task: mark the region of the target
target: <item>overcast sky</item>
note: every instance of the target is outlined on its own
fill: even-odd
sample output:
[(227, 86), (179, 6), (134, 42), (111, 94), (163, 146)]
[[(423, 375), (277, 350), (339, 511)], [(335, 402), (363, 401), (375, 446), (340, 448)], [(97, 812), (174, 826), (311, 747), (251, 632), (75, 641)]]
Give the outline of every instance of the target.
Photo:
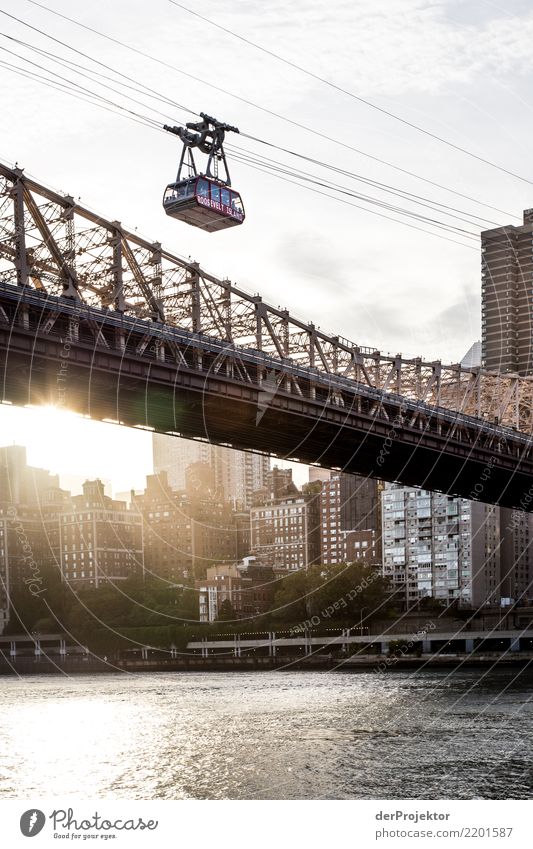
[[(206, 234), (165, 217), (160, 205), (163, 188), (174, 177), (179, 151), (176, 139), (22, 78), (1, 66), (3, 111), (0, 156), (5, 163), (17, 162), (40, 181), (72, 195), (91, 207), (182, 255), (307, 319), (357, 342), (408, 355), (456, 361), (479, 335), (480, 260), (478, 243), (456, 244), (289, 184), (236, 163), (232, 167), (233, 184), (241, 192), (246, 207), (247, 223), (224, 233)], [(405, 0), (375, 0), (271, 2), (188, 0), (189, 8), (397, 115), (532, 180), (530, 141), (532, 133), (533, 9), (530, 2), (461, 2)], [(207, 112), (238, 126), (242, 131), (368, 177), (488, 219), (496, 224), (517, 223), (523, 208), (533, 206), (533, 186), (495, 170), (392, 119), (210, 25), (165, 0), (94, 0), (90, 3), (45, 0), (46, 5), (255, 104), (506, 212), (496, 212), (406, 175), (292, 125), (240, 100), (84, 31), (25, 0), (5, 0), (0, 7), (194, 110)], [(81, 458), (86, 471), (114, 478), (117, 490), (140, 485), (149, 462), (149, 441), (145, 434), (133, 434), (139, 458), (135, 471), (117, 460), (123, 438), (112, 430)], [(0, 411), (3, 444), (35, 430), (36, 414)], [(74, 59), (68, 50), (0, 14), (0, 31)], [(65, 462), (52, 426), (46, 455), (38, 438), (28, 443), (31, 459), (60, 471)], [(159, 103), (166, 118), (146, 109), (138, 109), (161, 120), (183, 122), (187, 114)], [(236, 145), (279, 158), (277, 154), (244, 139), (235, 139)], [(31, 55), (2, 37), (0, 47)], [(314, 169), (280, 154), (292, 166)], [(21, 61), (4, 53), (0, 59), (22, 65)]]

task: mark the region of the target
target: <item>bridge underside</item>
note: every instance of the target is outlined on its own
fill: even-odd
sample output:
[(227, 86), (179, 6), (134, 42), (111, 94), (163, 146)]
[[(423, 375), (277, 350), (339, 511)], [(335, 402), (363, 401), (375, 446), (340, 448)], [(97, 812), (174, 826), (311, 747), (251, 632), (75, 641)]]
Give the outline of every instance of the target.
[(18, 405), (55, 405), (101, 420), (105, 419), (244, 449), (271, 453), (280, 457), (427, 488), (516, 509), (532, 508), (529, 491), (533, 484), (532, 442), (518, 434), (514, 445), (512, 431), (502, 440), (498, 429), (458, 423), (457, 415), (446, 418), (412, 403), (407, 409), (398, 396), (383, 397), (378, 402), (352, 381), (344, 387), (318, 377), (295, 375), (288, 364), (250, 357), (250, 361), (232, 347), (194, 334), (172, 334), (151, 322), (110, 320), (108, 316), (78, 309), (61, 298), (38, 307), (35, 303), (16, 303), (8, 298), (1, 300), (4, 320), (0, 320), (1, 400)]

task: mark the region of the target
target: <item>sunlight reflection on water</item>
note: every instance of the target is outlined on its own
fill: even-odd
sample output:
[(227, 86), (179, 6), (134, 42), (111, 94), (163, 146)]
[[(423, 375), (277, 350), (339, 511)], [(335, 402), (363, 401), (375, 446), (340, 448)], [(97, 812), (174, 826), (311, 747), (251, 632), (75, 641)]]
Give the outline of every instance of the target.
[(130, 676), (120, 674), (0, 679), (0, 797), (9, 798), (45, 795), (91, 798), (181, 799), (186, 798), (530, 798), (533, 787), (533, 684), (526, 674), (510, 684), (516, 672), (493, 673), (477, 684), (482, 672), (472, 671), (450, 675), (440, 671), (419, 673), (397, 672), (385, 675), (290, 672), (157, 674)]

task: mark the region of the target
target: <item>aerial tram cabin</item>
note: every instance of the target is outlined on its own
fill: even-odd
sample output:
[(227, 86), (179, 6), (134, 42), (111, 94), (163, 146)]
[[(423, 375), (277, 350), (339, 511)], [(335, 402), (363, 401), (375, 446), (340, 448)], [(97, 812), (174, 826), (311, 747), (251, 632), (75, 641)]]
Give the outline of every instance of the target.
[(245, 214), (240, 194), (223, 183), (199, 175), (193, 178), (170, 184), (166, 188), (163, 199), (163, 206), (167, 215), (209, 232), (214, 232), (244, 223)]
[[(208, 232), (214, 232), (238, 225), (243, 223), (245, 216), (241, 195), (231, 187), (230, 177), (223, 146), (225, 132), (229, 130), (239, 132), (237, 128), (219, 122), (201, 112), (203, 122), (195, 124), (187, 123), (186, 128), (164, 126), (165, 129), (179, 136), (183, 143), (182, 151), (176, 180), (166, 187), (163, 198), (163, 207), (167, 215)], [(197, 148), (208, 156), (208, 160), (205, 174), (197, 172), (192, 149)], [(224, 178), (219, 176), (219, 162), (223, 165)], [(181, 175), (184, 170), (188, 171), (185, 177)]]

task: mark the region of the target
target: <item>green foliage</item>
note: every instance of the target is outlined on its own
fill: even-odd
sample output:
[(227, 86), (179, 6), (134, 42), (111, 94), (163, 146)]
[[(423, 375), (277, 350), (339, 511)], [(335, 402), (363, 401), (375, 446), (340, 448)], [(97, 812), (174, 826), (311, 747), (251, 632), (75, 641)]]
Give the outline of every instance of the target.
[(272, 609), (272, 616), (274, 620), (285, 622), (297, 621), (308, 617), (308, 608), (307, 599), (309, 588), (308, 573), (300, 570), (280, 579), (278, 587), (275, 593)]
[[(48, 566), (39, 566), (38, 583), (34, 584), (21, 584), (12, 590), (10, 600), (10, 621), (5, 631), (5, 635), (29, 631), (38, 630), (36, 626), (40, 621), (49, 620), (48, 632), (61, 630), (61, 626), (56, 620), (60, 623), (64, 621), (65, 609), (64, 589), (61, 580), (60, 568)], [(36, 593), (32, 592), (32, 588), (39, 591)], [(40, 627), (41, 632), (46, 629)]]
[(389, 643), (388, 651), (389, 655), (400, 656), (404, 656), (407, 654), (414, 654), (419, 657), (422, 652), (422, 647), (420, 641), (411, 639), (407, 637), (404, 639), (394, 640)]
[(421, 598), (418, 604), (418, 609), (421, 611), (425, 611), (438, 613), (438, 612), (442, 611), (445, 606), (449, 612), (451, 605), (449, 604), (444, 604), (442, 601), (431, 596), (426, 596)]
[(313, 619), (313, 626), (319, 628), (357, 626), (362, 619), (367, 627), (373, 614), (385, 618), (391, 609), (389, 585), (374, 568), (363, 562), (326, 567), (316, 566), (308, 570), (291, 573), (277, 581), (271, 610), (251, 620), (236, 621), (235, 611), (228, 600), (221, 605), (217, 623), (199, 623), (198, 594), (194, 587), (172, 585), (152, 577), (133, 577), (114, 585), (105, 582), (97, 588), (80, 588), (77, 592), (73, 587), (61, 582), (59, 569), (42, 572), (46, 593), (35, 598), (25, 587), (13, 592), (13, 616), (8, 633), (18, 633), (22, 630), (46, 632), (64, 629), (82, 644), (101, 654), (145, 645), (166, 648), (172, 645), (182, 651), (190, 639), (219, 634), (231, 634), (291, 628)]
[(103, 583), (97, 588), (91, 587), (81, 588), (77, 593), (73, 587), (61, 582), (58, 571), (43, 574), (43, 586), (46, 590), (41, 596), (35, 597), (23, 586), (12, 593), (12, 619), (6, 633), (18, 633), (22, 630), (45, 632), (66, 630), (83, 644), (92, 643), (110, 650), (123, 642), (119, 635), (136, 630), (150, 630), (153, 643), (168, 644), (168, 640), (181, 638), (184, 624), (189, 623), (198, 627), (198, 596), (195, 588), (171, 585), (154, 578), (145, 579), (134, 577), (115, 584)]
[(280, 581), (280, 586), (275, 595), (272, 613), (274, 619), (288, 623), (296, 623), (318, 617), (322, 625), (329, 621), (340, 622), (359, 622), (363, 612), (366, 622), (372, 614), (382, 615), (390, 607), (389, 596), (389, 585), (386, 579), (377, 573), (375, 568), (362, 562), (342, 564), (328, 567), (314, 566), (306, 572), (300, 571), (292, 574)]
[(224, 622), (229, 622), (235, 619), (236, 615), (233, 607), (231, 603), (227, 598), (222, 603), (217, 617), (217, 621)]

